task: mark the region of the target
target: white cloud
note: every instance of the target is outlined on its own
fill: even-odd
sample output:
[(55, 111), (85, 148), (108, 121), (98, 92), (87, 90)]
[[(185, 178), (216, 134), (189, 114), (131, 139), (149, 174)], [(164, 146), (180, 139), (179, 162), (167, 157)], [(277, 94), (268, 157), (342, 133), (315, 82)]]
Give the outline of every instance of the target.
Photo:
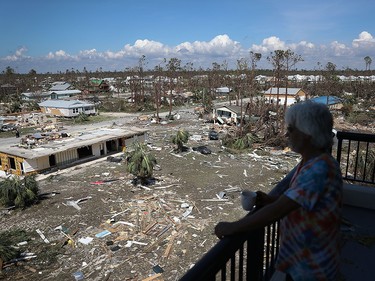
[(346, 45), (338, 42), (339, 41), (334, 41), (330, 44), (330, 48), (332, 51), (332, 55), (337, 56), (343, 56), (348, 55), (352, 52), (350, 48), (346, 47)]
[(261, 45), (252, 45), (251, 49), (255, 52), (266, 53), (277, 50), (284, 50), (288, 49), (288, 46), (276, 36), (272, 36), (263, 40)]
[(217, 55), (232, 55), (242, 51), (242, 48), (239, 42), (231, 40), (228, 35), (219, 35), (214, 38), (210, 41), (207, 42), (203, 41), (196, 41), (192, 43), (186, 42), (180, 44), (175, 47), (175, 53), (187, 53), (191, 55), (194, 54), (203, 54), (210, 55), (214, 54)]
[(89, 50), (84, 50), (79, 52), (78, 57), (83, 58), (89, 58), (87, 59), (95, 58), (99, 56), (100, 56), (97, 51), (96, 49), (93, 49)]
[(26, 47), (22, 47), (18, 49), (17, 49), (13, 55), (7, 56), (3, 59), (5, 60), (8, 61), (16, 61), (29, 58), (31, 57), (24, 55), (28, 50)]
[(146, 40), (137, 40), (134, 45), (130, 45), (130, 44), (125, 45), (122, 51), (119, 52), (121, 52), (125, 55), (136, 56), (141, 57), (139, 56), (145, 55), (147, 58), (147, 55), (152, 54), (159, 54), (166, 53), (166, 50), (168, 50), (168, 47), (163, 45), (162, 43), (150, 40), (144, 39)]
[(70, 54), (62, 49), (48, 54), (42, 57), (34, 57), (26, 56), (27, 48), (23, 47), (16, 50), (15, 54), (0, 58), (0, 70), (12, 65), (17, 67), (20, 72), (27, 72), (33, 68), (39, 67), (38, 72), (54, 72), (72, 68), (81, 69), (85, 67), (94, 70), (100, 67), (106, 70), (119, 70), (135, 66), (142, 55), (146, 56), (148, 67), (152, 68), (164, 58), (168, 59), (174, 57), (181, 59), (182, 63), (192, 62), (194, 67), (210, 67), (213, 62), (227, 62), (229, 67), (235, 67), (237, 59), (249, 58), (249, 51), (261, 53), (263, 57), (259, 64), (259, 68), (271, 68), (270, 64), (265, 58), (273, 51), (290, 49), (303, 58), (303, 62), (298, 63), (297, 68), (312, 69), (318, 63), (324, 65), (328, 62), (332, 62), (340, 68), (345, 67), (363, 69), (363, 56), (369, 56), (375, 58), (375, 39), (368, 31), (363, 31), (353, 40), (351, 45), (346, 45), (338, 41), (334, 41), (326, 45), (319, 45), (306, 41), (287, 43), (274, 35), (262, 40), (261, 45), (253, 44), (250, 49), (243, 48), (239, 42), (232, 40), (227, 34), (219, 35), (208, 41), (184, 42), (175, 46), (167, 46), (160, 42), (145, 39), (136, 41), (132, 44), (126, 44), (119, 51), (109, 50), (100, 53), (97, 49), (82, 50), (76, 54)]
[(75, 59), (76, 57), (71, 55), (67, 53), (63, 50), (59, 50), (55, 52), (49, 52), (46, 57), (47, 59), (51, 60), (55, 59), (58, 60), (62, 60)]
[(364, 31), (359, 34), (359, 38), (353, 40), (352, 45), (355, 48), (364, 49), (375, 48), (375, 38), (369, 33), (370, 32)]

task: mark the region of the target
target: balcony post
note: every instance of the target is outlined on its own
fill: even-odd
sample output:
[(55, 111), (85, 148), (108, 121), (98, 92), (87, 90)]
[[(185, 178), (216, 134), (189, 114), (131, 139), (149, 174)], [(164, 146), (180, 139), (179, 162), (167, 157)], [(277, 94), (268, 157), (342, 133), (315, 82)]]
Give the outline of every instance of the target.
[(246, 281), (259, 281), (263, 279), (263, 271), (264, 249), (264, 239), (265, 229), (261, 228), (252, 231), (249, 233), (247, 241), (247, 258), (248, 258), (246, 266)]

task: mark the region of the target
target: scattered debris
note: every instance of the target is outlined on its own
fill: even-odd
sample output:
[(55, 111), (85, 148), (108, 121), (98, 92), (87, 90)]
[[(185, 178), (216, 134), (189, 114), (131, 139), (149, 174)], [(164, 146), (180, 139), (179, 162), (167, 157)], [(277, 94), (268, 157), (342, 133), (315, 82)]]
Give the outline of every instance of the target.
[(112, 233), (108, 230), (105, 230), (95, 235), (95, 237), (100, 238), (106, 237), (107, 236), (111, 234)]
[(67, 201), (66, 204), (67, 206), (71, 206), (78, 210), (81, 210), (81, 208), (78, 204), (92, 198), (91, 196), (87, 196), (89, 197), (82, 198), (75, 201), (70, 201), (72, 200)]
[(208, 147), (204, 146), (197, 146), (199, 147), (194, 147), (192, 148), (194, 152), (195, 151), (200, 152), (202, 154), (207, 155), (212, 153), (212, 152)]
[(84, 274), (80, 271), (75, 272), (73, 273), (73, 277), (74, 277), (76, 281), (83, 280), (84, 278)]
[(221, 199), (227, 199), (227, 196), (225, 192), (221, 192), (218, 194), (218, 198)]
[(86, 238), (81, 238), (77, 241), (79, 242), (85, 245), (86, 245), (90, 244), (93, 240), (93, 238), (91, 237), (84, 237)]
[(48, 243), (46, 244), (51, 243), (49, 241), (45, 236), (40, 229), (36, 229), (36, 231), (45, 243)]
[(98, 185), (106, 184), (111, 183), (115, 181), (118, 181), (118, 179), (108, 179), (106, 180), (101, 180), (93, 182), (91, 182), (91, 184)]
[(108, 156), (107, 159), (107, 161), (111, 162), (118, 163), (122, 162), (124, 159), (125, 158), (119, 157)]

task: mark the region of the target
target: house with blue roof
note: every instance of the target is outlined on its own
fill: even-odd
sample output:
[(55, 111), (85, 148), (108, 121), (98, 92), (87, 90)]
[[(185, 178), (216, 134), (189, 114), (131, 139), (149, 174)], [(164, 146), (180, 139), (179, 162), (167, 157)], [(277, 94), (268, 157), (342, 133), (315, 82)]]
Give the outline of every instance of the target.
[(330, 109), (340, 110), (343, 106), (343, 101), (339, 97), (333, 96), (318, 96), (320, 97), (315, 97), (310, 99), (310, 101), (326, 104), (329, 108)]

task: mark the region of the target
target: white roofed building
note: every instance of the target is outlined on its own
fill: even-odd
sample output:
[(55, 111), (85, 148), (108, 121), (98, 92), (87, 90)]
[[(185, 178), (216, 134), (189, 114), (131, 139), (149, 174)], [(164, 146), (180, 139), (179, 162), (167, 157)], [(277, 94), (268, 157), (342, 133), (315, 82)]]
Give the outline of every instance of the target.
[(298, 101), (303, 101), (307, 99), (307, 94), (303, 89), (299, 88), (280, 88), (272, 87), (267, 90), (263, 92), (264, 98), (270, 103), (277, 104), (277, 99), (279, 100), (278, 103), (281, 107), (285, 104), (285, 98), (286, 100), (286, 105), (289, 106), (297, 102)]
[(40, 106), (42, 113), (52, 116), (69, 117), (73, 117), (77, 116), (81, 113), (84, 113), (88, 115), (95, 115), (97, 112), (94, 104), (83, 101), (77, 100), (47, 100), (37, 104)]

